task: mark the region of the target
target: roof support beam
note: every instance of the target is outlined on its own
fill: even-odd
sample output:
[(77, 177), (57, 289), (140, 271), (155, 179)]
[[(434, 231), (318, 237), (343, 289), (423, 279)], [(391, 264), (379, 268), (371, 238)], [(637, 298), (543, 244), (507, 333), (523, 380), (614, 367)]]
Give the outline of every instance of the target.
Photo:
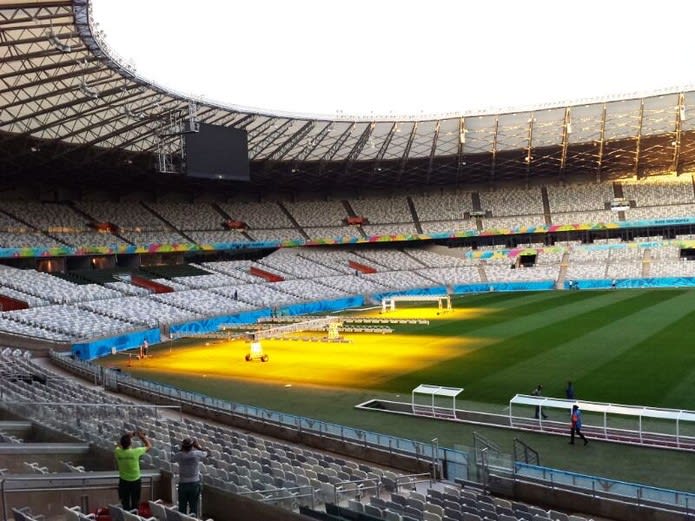
[(673, 151), (672, 170), (679, 176), (681, 172), (680, 156), (682, 140), (682, 128), (686, 117), (685, 106), (685, 95), (680, 92), (678, 100), (675, 123), (674, 152)]
[(392, 125), (390, 130), (382, 144), (374, 160), (372, 169), (370, 179), (372, 179), (376, 173), (381, 171), (381, 163), (387, 151), (390, 144), (398, 129), (398, 122), (394, 122)]
[(600, 182), (602, 178), (602, 173), (603, 159), (605, 147), (605, 133), (607, 114), (607, 108), (606, 104), (603, 104), (602, 111), (600, 131), (599, 144), (599, 150), (597, 167), (596, 174), (596, 182)]
[(531, 166), (533, 159), (532, 150), (533, 152), (533, 135), (535, 119), (535, 113), (531, 113), (528, 120), (528, 138), (526, 154), (525, 160), (525, 184), (528, 188), (530, 178), (531, 170)]
[(559, 173), (561, 178), (564, 178), (566, 173), (567, 157), (569, 142), (569, 138), (572, 131), (571, 122), (571, 111), (570, 107), (566, 107), (565, 110), (562, 132), (561, 156)]
[(635, 147), (635, 155), (634, 174), (636, 178), (640, 178), (640, 162), (641, 144), (642, 132), (644, 117), (644, 99), (640, 99), (639, 120), (638, 131), (637, 133)]
[(405, 148), (403, 154), (401, 158), (398, 177), (398, 183), (400, 184), (403, 176), (412, 146), (414, 140), (417, 132), (418, 123), (414, 121), (411, 131)]
[(331, 130), (331, 122), (326, 122), (323, 128), (319, 132), (318, 134), (308, 141), (302, 149), (296, 156), (296, 162), (301, 161), (307, 161), (314, 151), (329, 134)]
[(348, 155), (345, 162), (344, 174), (347, 175), (353, 163), (361, 153), (368, 142), (376, 125), (375, 121), (367, 125)]
[(459, 185), (460, 181), (463, 164), (464, 147), (466, 138), (465, 137), (466, 132), (465, 123), (465, 118), (461, 117), (459, 120), (458, 133), (459, 131), (458, 138), (457, 156), (456, 173), (456, 184)]
[(499, 128), (499, 115), (495, 117), (495, 122), (493, 134), (493, 140), (491, 150), (491, 165), (490, 176), (489, 180), (490, 186), (494, 186), (496, 181), (497, 152), (497, 148)]
[(286, 153), (290, 150), (307, 135), (311, 132), (315, 124), (315, 120), (310, 120), (303, 125), (299, 130), (295, 132), (286, 140), (267, 156), (266, 160), (277, 161), (282, 160)]
[(255, 142), (252, 144), (249, 140), (249, 152), (254, 148), (254, 155), (253, 159), (257, 159), (265, 150), (272, 146), (281, 138), (285, 136), (285, 131), (295, 123), (295, 120), (288, 119), (273, 132), (265, 136), (258, 133), (256, 137), (261, 137), (257, 146)]
[(440, 130), (441, 120), (437, 120), (433, 136), (430, 152), (427, 171), (425, 184), (429, 185), (431, 181), (431, 175), (433, 170), (434, 160), (436, 153), (437, 144)]

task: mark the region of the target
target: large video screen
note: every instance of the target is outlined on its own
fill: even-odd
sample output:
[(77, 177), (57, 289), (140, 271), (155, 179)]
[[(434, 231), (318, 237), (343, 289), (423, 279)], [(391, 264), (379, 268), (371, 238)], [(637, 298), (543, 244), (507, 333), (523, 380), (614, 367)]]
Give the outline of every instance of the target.
[(199, 132), (185, 134), (186, 159), (185, 174), (192, 177), (227, 180), (250, 181), (248, 149), (248, 140), (246, 131), (238, 129), (201, 123), (199, 127)]

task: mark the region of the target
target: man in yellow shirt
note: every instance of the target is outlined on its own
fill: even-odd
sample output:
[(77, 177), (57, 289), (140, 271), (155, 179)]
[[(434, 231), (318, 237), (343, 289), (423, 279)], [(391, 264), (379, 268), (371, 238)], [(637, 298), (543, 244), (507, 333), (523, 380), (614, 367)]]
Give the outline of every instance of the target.
[[(123, 509), (128, 510), (137, 509), (140, 501), (141, 491), (141, 482), (140, 459), (144, 454), (150, 450), (152, 446), (150, 441), (141, 431), (136, 431), (131, 433), (127, 433), (122, 436), (115, 450), (115, 457), (119, 473), (119, 484), (118, 489), (119, 497)], [(132, 438), (136, 436), (143, 442), (143, 446), (136, 447), (132, 447)]]

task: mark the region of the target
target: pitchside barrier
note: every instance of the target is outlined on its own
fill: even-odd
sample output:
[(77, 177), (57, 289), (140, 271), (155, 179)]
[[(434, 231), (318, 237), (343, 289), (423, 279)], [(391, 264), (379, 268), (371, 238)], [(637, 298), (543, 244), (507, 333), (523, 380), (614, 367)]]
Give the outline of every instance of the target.
[(382, 312), (386, 312), (388, 310), (392, 311), (396, 309), (396, 302), (437, 302), (439, 312), (446, 308), (447, 312), (452, 310), (451, 299), (448, 295), (443, 296), (425, 295), (401, 295), (395, 296), (385, 297), (381, 300)]
[[(662, 446), (666, 445), (695, 451), (695, 412), (686, 410), (656, 408), (643, 406), (572, 400), (556, 398), (517, 394), (509, 401), (509, 418), (510, 426), (527, 427), (531, 424), (535, 424), (543, 430), (547, 424), (548, 430), (556, 430), (558, 421), (566, 423), (568, 430), (570, 422), (570, 412), (573, 405), (577, 404), (582, 412), (583, 431), (591, 431), (592, 435), (611, 440)], [(533, 413), (538, 405), (549, 418), (544, 420), (540, 414), (538, 419), (533, 418)], [(519, 416), (521, 410), (525, 415)]]

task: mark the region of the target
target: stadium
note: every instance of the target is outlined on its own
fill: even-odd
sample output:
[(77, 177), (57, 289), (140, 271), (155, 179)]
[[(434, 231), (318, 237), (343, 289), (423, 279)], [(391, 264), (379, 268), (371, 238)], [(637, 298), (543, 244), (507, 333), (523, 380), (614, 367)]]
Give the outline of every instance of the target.
[[(184, 438), (197, 438), (209, 453), (203, 463), (200, 519), (230, 520), (497, 521), (680, 520), (695, 519), (695, 413), (690, 328), (695, 312), (695, 91), (679, 90), (511, 110), (424, 116), (333, 117), (245, 108), (194, 98), (149, 81), (111, 49), (95, 22), (90, 0), (0, 0), (0, 371), (0, 499), (3, 520), (193, 520), (197, 514), (176, 509), (180, 469), (173, 460)], [(142, 501), (137, 513), (121, 508), (113, 453), (122, 433), (144, 432), (154, 447), (142, 458)], [(570, 411), (575, 404), (583, 410), (585, 442), (570, 447)]]

